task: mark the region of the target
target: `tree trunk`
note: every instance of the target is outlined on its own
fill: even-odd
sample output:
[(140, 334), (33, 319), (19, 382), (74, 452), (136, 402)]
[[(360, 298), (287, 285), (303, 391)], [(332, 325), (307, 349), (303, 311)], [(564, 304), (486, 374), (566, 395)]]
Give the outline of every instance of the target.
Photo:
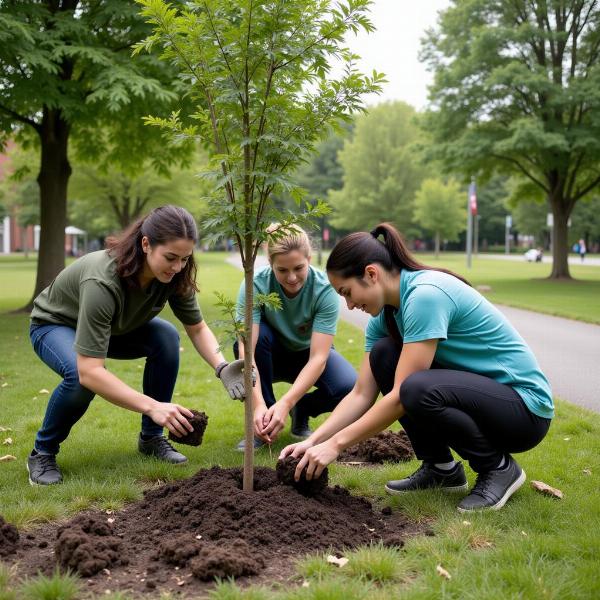
[(68, 158), (68, 141), (70, 126), (63, 117), (61, 111), (44, 106), (40, 131), (41, 153), (41, 165), (37, 180), (40, 188), (40, 240), (36, 282), (33, 295), (25, 309), (30, 311), (35, 298), (44, 288), (48, 286), (65, 265), (65, 255), (64, 251), (67, 201), (67, 188), (71, 170)]
[(440, 242), (440, 234), (436, 232), (435, 234), (435, 238), (434, 255), (437, 260), (439, 258)]
[(245, 291), (244, 336), (244, 381), (246, 396), (244, 401), (245, 413), (245, 444), (243, 474), (243, 492), (253, 492), (254, 431), (253, 422), (253, 396), (252, 373), (253, 350), (252, 337), (253, 313), (253, 279), (254, 275), (253, 246), (252, 234), (246, 234), (244, 238), (245, 256), (244, 265)]
[(572, 279), (570, 273), (568, 263), (568, 221), (571, 211), (567, 208), (569, 204), (565, 199), (555, 194), (550, 200), (553, 216), (552, 239), (552, 247), (553, 261), (550, 279)]

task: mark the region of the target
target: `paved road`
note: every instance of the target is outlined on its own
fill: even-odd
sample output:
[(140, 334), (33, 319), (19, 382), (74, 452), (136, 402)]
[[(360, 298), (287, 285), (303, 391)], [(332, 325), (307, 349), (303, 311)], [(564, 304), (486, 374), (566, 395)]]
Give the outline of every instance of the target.
[[(477, 259), (504, 260), (510, 260), (520, 262), (526, 262), (523, 254), (495, 254), (480, 253), (472, 256)], [(569, 265), (600, 266), (600, 257), (594, 256), (585, 258), (583, 262), (581, 260), (579, 256), (569, 256), (568, 261)], [(551, 264), (552, 262), (552, 255), (545, 254), (541, 262)]]
[[(528, 343), (534, 352), (542, 369), (550, 381), (554, 395), (591, 410), (600, 412), (600, 326), (499, 305), (500, 309)], [(360, 311), (347, 309), (345, 301), (340, 296), (340, 318), (364, 330), (370, 316)], [(227, 261), (239, 268), (239, 256), (232, 256)], [(265, 264), (261, 257), (256, 264)]]

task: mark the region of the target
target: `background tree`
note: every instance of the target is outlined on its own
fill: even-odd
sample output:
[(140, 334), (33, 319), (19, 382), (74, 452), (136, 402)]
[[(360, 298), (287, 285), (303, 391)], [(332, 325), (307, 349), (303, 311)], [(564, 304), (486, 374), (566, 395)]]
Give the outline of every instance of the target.
[[(505, 245), (505, 228), (506, 216), (510, 211), (506, 205), (508, 193), (506, 189), (506, 176), (496, 175), (477, 187), (478, 227), (478, 249), (485, 251), (491, 245)], [(463, 187), (465, 205), (466, 203), (466, 186)]]
[(139, 16), (133, 0), (27, 0), (0, 2), (0, 145), (11, 137), (26, 146), (36, 143), (40, 154), (38, 180), (40, 192), (40, 248), (34, 298), (64, 266), (64, 232), (67, 216), (67, 188), (72, 169), (68, 146), (73, 145), (79, 155), (95, 162), (119, 162), (132, 170), (138, 168), (147, 156), (152, 156), (156, 168), (166, 169), (176, 159), (186, 155), (190, 148), (185, 145), (171, 151), (166, 148), (159, 132), (142, 127), (141, 117), (145, 114), (172, 106), (177, 96), (173, 89), (172, 70), (150, 54), (132, 61), (130, 46), (144, 37), (150, 30)]
[[(361, 74), (353, 66), (354, 55), (344, 47), (344, 38), (348, 33), (373, 29), (367, 17), (369, 0), (216, 0), (190, 1), (180, 11), (161, 0), (139, 0), (146, 18), (155, 27), (154, 34), (136, 47), (138, 51), (161, 47), (163, 58), (177, 69), (196, 105), (193, 116), (196, 122), (194, 127), (184, 128), (177, 113), (169, 119), (151, 118), (149, 122), (171, 131), (175, 137), (200, 137), (210, 151), (212, 170), (207, 173), (213, 180), (215, 193), (209, 198), (211, 213), (207, 223), (215, 233), (236, 238), (243, 266), (246, 293), (244, 325), (238, 331), (243, 341), (245, 366), (245, 387), (251, 397), (253, 282), (255, 258), (260, 247), (267, 238), (266, 227), (271, 221), (283, 222), (279, 235), (300, 219), (298, 215), (276, 209), (273, 200), (275, 194), (285, 191), (300, 203), (303, 193), (291, 177), (301, 162), (327, 130), (327, 126), (349, 118), (349, 114), (363, 109), (362, 97), (378, 90), (383, 77), (375, 72), (370, 78)], [(253, 401), (249, 396), (245, 403), (245, 444), (243, 489), (253, 489)], [(331, 62), (341, 59), (345, 65), (339, 78), (329, 77)], [(322, 205), (307, 204), (305, 218), (322, 214)]]
[(415, 150), (416, 142), (422, 137), (417, 123), (415, 109), (403, 102), (381, 103), (371, 109), (369, 113), (356, 119), (354, 135), (351, 140), (347, 140), (339, 154), (339, 161), (343, 168), (343, 189), (329, 193), (328, 200), (333, 210), (331, 221), (336, 227), (358, 230), (368, 229), (380, 221), (395, 221), (406, 236), (411, 234), (414, 196), (426, 172), (419, 155)]
[(554, 215), (552, 278), (570, 278), (567, 260), (568, 248), (567, 223), (574, 206), (600, 183), (600, 6), (597, 0), (494, 0), (454, 0), (453, 5), (441, 15), (438, 27), (429, 32), (424, 43), (423, 55), (436, 76), (430, 91), (432, 106), (426, 123), (438, 145), (436, 155), (442, 158), (449, 171), (473, 175), (479, 173), (503, 172), (523, 177), (536, 185), (545, 195)]
[(424, 229), (432, 234), (434, 238), (435, 257), (439, 258), (440, 243), (442, 239), (452, 241), (457, 240), (460, 232), (464, 230), (466, 221), (465, 194), (458, 182), (452, 180), (446, 183), (438, 179), (425, 179), (416, 194), (414, 205), (414, 218)]

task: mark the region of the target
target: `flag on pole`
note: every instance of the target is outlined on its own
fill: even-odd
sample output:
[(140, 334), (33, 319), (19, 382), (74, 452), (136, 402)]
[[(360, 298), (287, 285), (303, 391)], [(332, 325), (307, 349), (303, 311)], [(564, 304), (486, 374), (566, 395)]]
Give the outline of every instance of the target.
[(469, 189), (469, 201), (470, 211), (472, 215), (477, 215), (477, 203), (476, 186), (474, 182), (471, 182)]

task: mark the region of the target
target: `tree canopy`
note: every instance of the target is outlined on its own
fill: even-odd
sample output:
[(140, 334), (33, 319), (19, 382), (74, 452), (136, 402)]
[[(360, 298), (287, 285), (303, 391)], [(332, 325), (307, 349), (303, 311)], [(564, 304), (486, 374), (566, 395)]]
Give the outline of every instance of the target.
[(92, 160), (98, 169), (113, 163), (133, 173), (151, 155), (154, 168), (165, 170), (176, 159), (186, 155), (190, 148), (184, 145), (173, 151), (166, 147), (160, 132), (143, 127), (142, 117), (150, 112), (171, 109), (178, 96), (171, 67), (151, 55), (131, 59), (131, 45), (144, 37), (150, 29), (139, 16), (134, 0), (30, 0), (0, 3), (0, 144), (11, 138), (26, 146), (35, 146), (40, 153), (39, 170), (41, 236), (35, 297), (64, 266), (64, 232), (67, 216), (67, 186), (71, 171), (69, 148), (75, 149), (80, 158)]
[(405, 235), (410, 235), (413, 222), (413, 207), (414, 197), (426, 172), (415, 146), (421, 136), (414, 108), (402, 102), (381, 104), (371, 109), (367, 115), (357, 117), (353, 137), (347, 140), (338, 155), (339, 161), (343, 168), (343, 186), (341, 190), (331, 192), (327, 198), (333, 210), (331, 221), (337, 228), (368, 230), (380, 221), (394, 221)]
[(441, 15), (438, 26), (429, 32), (424, 43), (423, 55), (436, 76), (430, 91), (431, 108), (426, 123), (434, 138), (436, 154), (449, 171), (472, 175), (503, 172), (524, 178), (539, 188), (546, 197), (554, 215), (553, 278), (569, 277), (567, 223), (575, 204), (600, 185), (600, 3), (596, 0), (454, 0), (453, 5)]

